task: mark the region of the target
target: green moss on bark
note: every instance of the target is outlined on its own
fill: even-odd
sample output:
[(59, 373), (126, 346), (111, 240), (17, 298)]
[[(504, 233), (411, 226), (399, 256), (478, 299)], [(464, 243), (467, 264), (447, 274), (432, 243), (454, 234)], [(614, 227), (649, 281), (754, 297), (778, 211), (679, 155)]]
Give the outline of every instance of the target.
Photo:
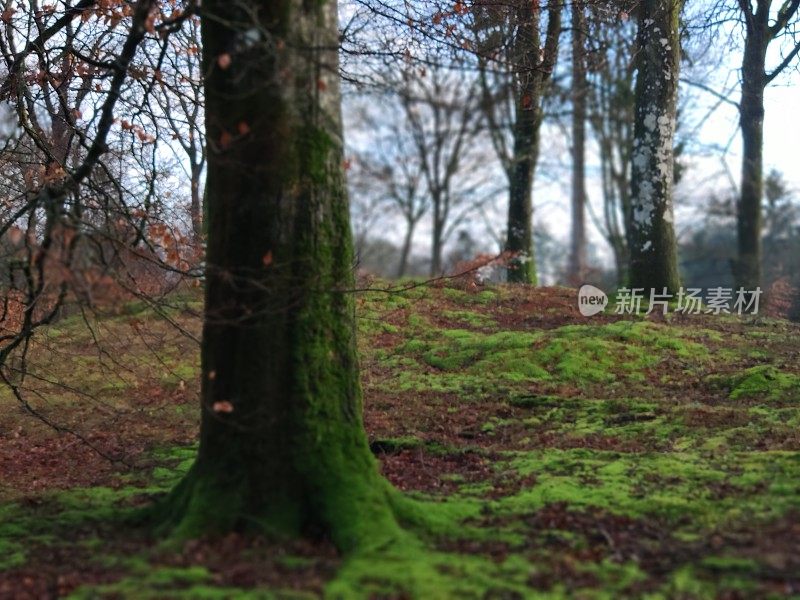
[[(209, 208), (206, 302), (202, 349), (202, 422), (198, 458), (190, 471), (153, 513), (162, 528), (179, 539), (236, 530), (264, 532), (276, 536), (328, 537), (345, 552), (392, 541), (402, 534), (388, 499), (389, 485), (380, 477), (364, 431), (356, 350), (350, 227), (343, 171), (336, 59), (336, 3), (247, 1), (243, 4), (214, 1), (204, 3), (203, 36), (206, 76), (206, 126), (211, 141), (248, 123), (246, 135), (211, 149), (208, 162), (207, 197)], [(220, 70), (214, 59), (236, 45), (256, 13), (262, 29), (283, 43), (232, 57), (230, 68)]]

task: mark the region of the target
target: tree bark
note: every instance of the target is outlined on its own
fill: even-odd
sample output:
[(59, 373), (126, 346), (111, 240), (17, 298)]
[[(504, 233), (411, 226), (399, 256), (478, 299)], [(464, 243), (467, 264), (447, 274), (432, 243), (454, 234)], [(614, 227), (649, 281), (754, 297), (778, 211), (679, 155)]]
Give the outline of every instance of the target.
[(753, 290), (761, 284), (762, 242), (761, 238), (762, 222), (761, 208), (763, 193), (763, 148), (764, 92), (767, 83), (765, 74), (766, 52), (769, 40), (767, 20), (748, 24), (742, 68), (742, 94), (739, 108), (743, 145), (741, 187), (737, 211), (738, 254), (734, 276), (737, 287)]
[(635, 102), (634, 142), (632, 154), (630, 278), (630, 287), (661, 290), (665, 288), (675, 294), (680, 286), (677, 262), (676, 242), (673, 223), (674, 138), (676, 119), (676, 109), (680, 56), (679, 18), (681, 7), (681, 0), (643, 0), (640, 4)]
[(572, 102), (573, 106), (572, 119), (572, 194), (571, 198), (572, 218), (571, 249), (568, 272), (569, 284), (580, 285), (586, 277), (586, 241), (585, 218), (586, 189), (585, 182), (585, 144), (586, 122), (586, 71), (584, 59), (585, 51), (585, 15), (582, 1), (574, 0), (572, 7)]
[(160, 508), (163, 521), (179, 538), (249, 529), (287, 536), (325, 535), (346, 551), (398, 528), (388, 501), (389, 485), (380, 477), (364, 433), (355, 341), (351, 236), (343, 168), (337, 53), (336, 1), (205, 0), (202, 27), (206, 100), (208, 237), (206, 303), (202, 347), (202, 413), (199, 454), (193, 467)]

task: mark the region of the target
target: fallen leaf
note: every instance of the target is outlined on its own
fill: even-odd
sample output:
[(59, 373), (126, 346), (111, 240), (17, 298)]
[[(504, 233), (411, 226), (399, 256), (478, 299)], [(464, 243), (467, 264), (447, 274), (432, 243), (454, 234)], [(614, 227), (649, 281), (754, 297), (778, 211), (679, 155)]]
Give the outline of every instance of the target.
[(217, 59), (217, 63), (221, 70), (225, 70), (229, 68), (232, 62), (231, 54), (227, 53), (222, 53), (224, 54), (219, 55)]
[(218, 401), (213, 403), (212, 410), (217, 413), (233, 413), (234, 408), (231, 402), (227, 401)]

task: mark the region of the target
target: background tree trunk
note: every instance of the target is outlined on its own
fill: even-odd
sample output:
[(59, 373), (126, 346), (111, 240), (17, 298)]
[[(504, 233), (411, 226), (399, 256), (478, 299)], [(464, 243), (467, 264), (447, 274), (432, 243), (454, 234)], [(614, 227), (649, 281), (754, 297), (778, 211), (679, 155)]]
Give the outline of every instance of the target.
[(614, 257), (614, 261), (617, 284), (620, 288), (626, 286), (628, 282), (628, 271), (630, 260), (628, 246), (624, 239), (621, 238), (617, 238), (612, 245), (612, 250)]
[[(772, 11), (772, 0), (756, 0), (756, 3), (739, 1), (742, 22), (745, 31), (744, 50), (742, 65), (742, 91), (739, 109), (743, 141), (742, 173), (740, 194), (737, 209), (738, 255), (733, 267), (735, 284), (748, 290), (755, 290), (762, 282), (762, 201), (764, 190), (763, 155), (764, 91), (768, 85), (800, 57), (800, 43), (795, 36), (800, 8), (800, 0), (785, 0), (777, 11)], [(766, 62), (769, 44), (775, 39), (780, 39), (780, 62), (768, 72)], [(783, 44), (790, 39), (788, 48)]]
[(532, 225), (532, 188), (539, 148), (539, 138), (542, 119), (541, 101), (546, 83), (550, 78), (557, 59), (561, 22), (562, 2), (550, 2), (548, 6), (547, 32), (544, 47), (540, 48), (539, 22), (541, 11), (539, 3), (522, 0), (517, 3), (516, 15), (517, 23), (513, 44), (512, 61), (517, 74), (515, 105), (515, 117), (513, 127), (513, 152), (509, 169), (509, 204), (505, 250), (517, 254), (516, 258), (510, 261), (508, 272), (508, 281), (513, 282), (536, 284), (537, 280)]
[(202, 416), (199, 453), (194, 466), (165, 502), (163, 517), (180, 538), (247, 528), (285, 535), (325, 535), (345, 550), (398, 528), (387, 501), (389, 487), (379, 475), (364, 432), (355, 343), (351, 238), (342, 160), (336, 2), (244, 0), (232, 4), (223, 0), (207, 0), (203, 5), (202, 30), (209, 151), (207, 180), (208, 238), (206, 304), (202, 348)]
[(442, 254), (443, 250), (444, 223), (446, 219), (443, 215), (442, 207), (442, 203), (438, 195), (434, 195), (434, 207), (431, 256), (430, 277), (437, 277), (443, 274)]
[(681, 7), (681, 0), (643, 0), (640, 4), (635, 102), (634, 144), (632, 154), (630, 281), (631, 287), (661, 290), (665, 287), (672, 293), (676, 293), (680, 285), (673, 220), (674, 137), (676, 121), (676, 107), (680, 58), (679, 18)]
[(748, 24), (742, 68), (742, 93), (739, 107), (743, 146), (741, 188), (737, 211), (738, 256), (734, 271), (735, 285), (752, 291), (761, 283), (762, 230), (763, 164), (764, 91), (767, 83), (765, 74), (766, 52), (769, 39), (767, 20)]
[(532, 227), (532, 187), (536, 162), (538, 157), (539, 127), (541, 123), (540, 100), (541, 88), (537, 71), (539, 60), (539, 20), (540, 10), (537, 3), (523, 1), (517, 7), (517, 25), (513, 51), (514, 67), (518, 70), (515, 103), (515, 117), (513, 125), (513, 153), (510, 168), (506, 251), (514, 253), (516, 257), (510, 261), (507, 278), (509, 282), (536, 284), (537, 280)]
[(576, 0), (572, 6), (572, 102), (573, 106), (572, 119), (572, 194), (571, 198), (572, 216), (571, 249), (568, 273), (568, 281), (573, 285), (580, 285), (586, 277), (586, 240), (585, 217), (586, 192), (585, 181), (585, 155), (586, 109), (587, 99), (586, 95), (585, 38), (585, 22), (584, 5), (580, 0)]
[(407, 219), (406, 226), (406, 231), (401, 251), (400, 259), (397, 272), (397, 278), (401, 278), (405, 276), (408, 265), (408, 261), (410, 254), (414, 233), (416, 226), (416, 220), (411, 219)]
[(612, 249), (614, 254), (617, 282), (620, 288), (628, 284), (629, 242), (631, 235), (631, 153), (633, 145), (633, 128), (635, 109), (635, 65), (632, 57), (639, 53), (636, 44), (636, 28), (633, 23), (619, 22), (619, 17), (608, 15), (602, 6), (590, 3), (585, 5), (586, 11), (587, 36), (600, 51), (591, 53), (591, 61), (586, 59), (591, 68), (587, 69), (587, 104), (588, 120), (596, 139), (599, 151), (602, 195), (602, 212), (600, 217), (589, 211), (590, 215)]
[(507, 238), (505, 250), (513, 253), (517, 256), (510, 261), (508, 272), (508, 282), (536, 284), (537, 280), (532, 225), (532, 186), (536, 159), (531, 155), (538, 150), (538, 134), (535, 122), (538, 118), (534, 115), (535, 109), (528, 109), (523, 116), (516, 118), (514, 137), (514, 153), (517, 158), (513, 167), (509, 190), (509, 204), (507, 224)]
[(195, 243), (201, 242), (204, 233), (203, 218), (203, 206), (201, 190), (202, 166), (193, 164), (191, 170), (190, 176), (191, 194), (190, 213), (192, 228), (193, 239)]

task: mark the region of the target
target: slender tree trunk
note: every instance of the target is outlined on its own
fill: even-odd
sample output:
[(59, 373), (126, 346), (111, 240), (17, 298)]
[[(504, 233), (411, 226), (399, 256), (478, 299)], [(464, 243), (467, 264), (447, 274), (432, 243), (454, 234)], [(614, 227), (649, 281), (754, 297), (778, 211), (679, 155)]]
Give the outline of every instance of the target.
[[(622, 173), (618, 176), (616, 185), (623, 219), (622, 243), (624, 244), (624, 252), (627, 258), (630, 259), (630, 248), (632, 244), (633, 229), (632, 220), (633, 211), (632, 208), (631, 187), (628, 181), (629, 173), (632, 173), (632, 167), (630, 164), (630, 159), (627, 159), (627, 168), (623, 167)], [(627, 273), (629, 266), (626, 264), (625, 271)], [(625, 163), (625, 159), (621, 162)]]
[(574, 0), (572, 7), (572, 100), (573, 107), (572, 122), (573, 145), (572, 150), (572, 224), (571, 247), (568, 274), (569, 284), (580, 285), (586, 277), (586, 241), (585, 218), (586, 189), (585, 184), (585, 143), (586, 121), (586, 72), (584, 59), (585, 51), (585, 15), (582, 1)]
[(435, 236), (433, 241), (432, 256), (430, 274), (433, 278), (442, 275), (442, 244), (440, 236)]
[(630, 287), (661, 290), (665, 287), (675, 294), (680, 286), (674, 228), (673, 203), (674, 140), (680, 55), (679, 19), (681, 0), (641, 0), (639, 18), (634, 138), (632, 155)]
[(203, 33), (207, 136), (209, 141), (207, 182), (208, 238), (206, 302), (202, 349), (202, 416), (199, 454), (193, 467), (161, 507), (161, 516), (180, 538), (247, 528), (283, 535), (325, 535), (343, 549), (352, 549), (363, 541), (393, 535), (398, 529), (387, 499), (390, 488), (379, 475), (364, 432), (355, 342), (351, 237), (343, 172), (337, 55), (336, 1), (206, 0), (203, 4)]
[(200, 190), (201, 176), (201, 168), (197, 165), (193, 165), (191, 172), (191, 195), (190, 214), (192, 225), (193, 240), (196, 244), (202, 240), (203, 232), (203, 213), (202, 198)]
[(516, 27), (512, 60), (517, 76), (512, 155), (508, 171), (509, 187), (509, 204), (505, 250), (517, 255), (509, 262), (508, 281), (513, 282), (536, 284), (537, 280), (532, 227), (532, 188), (539, 149), (539, 138), (542, 119), (541, 101), (546, 83), (550, 78), (557, 60), (563, 3), (554, 1), (547, 4), (547, 28), (544, 47), (540, 44), (541, 38), (539, 24), (541, 12), (540, 3), (527, 0), (516, 0)]
[(763, 139), (765, 71), (767, 40), (767, 24), (754, 23), (748, 30), (742, 67), (742, 94), (739, 110), (743, 144), (741, 187), (737, 213), (738, 253), (734, 274), (737, 287), (753, 290), (761, 284), (762, 228), (761, 208), (763, 193)]
[(631, 234), (631, 153), (633, 142), (633, 129), (635, 102), (635, 66), (629, 58), (638, 52), (627, 28), (609, 27), (597, 6), (587, 5), (591, 35), (606, 48), (602, 54), (596, 69), (590, 72), (593, 82), (586, 87), (589, 100), (589, 120), (599, 144), (603, 200), (604, 234), (614, 253), (618, 286), (622, 287), (628, 284), (629, 255), (628, 251)]
[(516, 93), (515, 116), (513, 132), (513, 153), (509, 179), (509, 199), (506, 250), (516, 255), (509, 265), (507, 281), (533, 284), (537, 283), (532, 226), (532, 188), (538, 153), (540, 114), (541, 78), (538, 72), (540, 36), (539, 31), (539, 19), (540, 11), (538, 3), (523, 1), (517, 7), (517, 27), (514, 52), (515, 68), (519, 73)]
[(628, 246), (624, 239), (620, 238), (615, 238), (612, 243), (612, 248), (614, 255), (616, 273), (618, 286), (622, 287), (628, 284), (628, 280), (629, 255)]
[(443, 241), (445, 219), (442, 213), (441, 206), (441, 200), (438, 198), (434, 198), (434, 209), (432, 238), (431, 261), (430, 273), (431, 277), (439, 277), (442, 273), (442, 263)]
[(406, 226), (406, 233), (404, 237), (403, 245), (401, 251), (400, 261), (398, 266), (397, 277), (402, 278), (405, 274), (407, 269), (409, 257), (413, 239), (414, 232), (416, 225), (416, 221), (408, 218)]
[(794, 284), (792, 301), (791, 305), (789, 309), (788, 317), (791, 321), (796, 322), (800, 322), (800, 281), (798, 278), (794, 278)]

